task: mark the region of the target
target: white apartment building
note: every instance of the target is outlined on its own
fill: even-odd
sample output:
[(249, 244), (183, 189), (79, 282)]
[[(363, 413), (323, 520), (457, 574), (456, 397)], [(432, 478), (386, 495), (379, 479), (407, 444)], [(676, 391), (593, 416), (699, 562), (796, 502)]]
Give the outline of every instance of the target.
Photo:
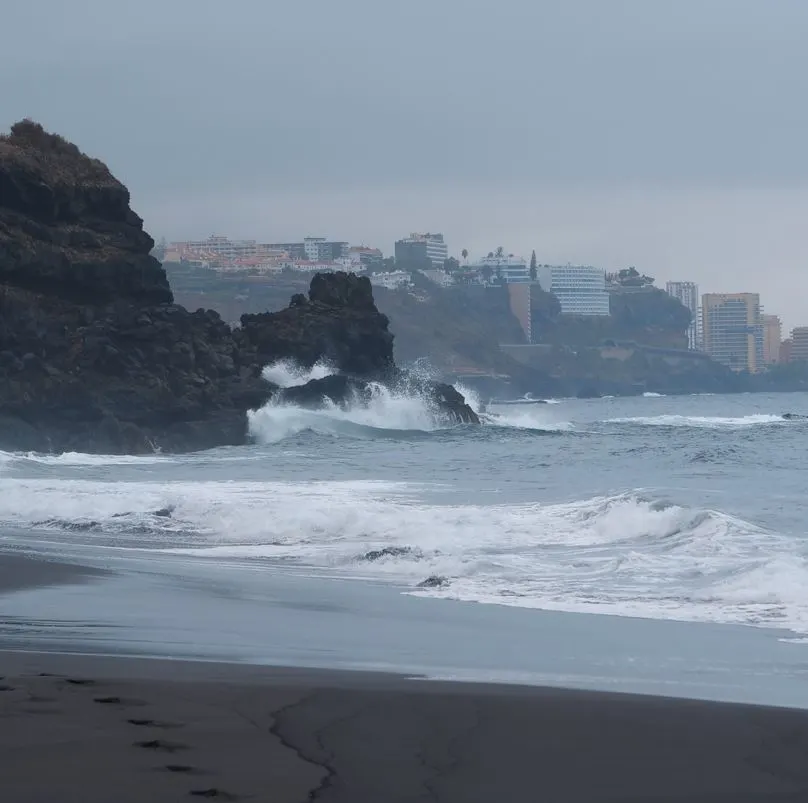
[(701, 323), (702, 315), (698, 287), (696, 283), (688, 281), (668, 281), (666, 285), (666, 292), (681, 302), (691, 313), (691, 323), (687, 331), (688, 341), (688, 349), (693, 350), (702, 350), (702, 328)]
[(559, 299), (562, 315), (603, 316), (610, 314), (609, 296), (605, 282), (605, 272), (601, 269), (590, 266), (578, 266), (568, 265), (562, 266), (540, 265), (537, 271), (537, 277), (543, 290), (554, 294)]

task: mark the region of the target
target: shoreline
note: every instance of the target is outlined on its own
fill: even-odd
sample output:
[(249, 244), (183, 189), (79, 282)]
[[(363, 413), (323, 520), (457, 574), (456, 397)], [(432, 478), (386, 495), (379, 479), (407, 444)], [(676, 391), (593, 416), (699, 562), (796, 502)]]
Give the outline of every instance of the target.
[(808, 796), (808, 773), (803, 752), (808, 740), (808, 711), (568, 689), (415, 680), (401, 675), (84, 656), (1, 651), (0, 773), (5, 794), (16, 803), (37, 803), (66, 798), (94, 801), (187, 800), (192, 796), (295, 803), (304, 799), (342, 803), (373, 803), (398, 800), (450, 803), (488, 803), (547, 799), (557, 803), (608, 803), (659, 799), (671, 803), (724, 799), (742, 802), (802, 800)]
[(80, 584), (111, 575), (110, 571), (90, 566), (47, 558), (40, 555), (31, 555), (18, 553), (0, 552), (0, 595), (13, 592), (61, 585)]
[(526, 609), (411, 596), (385, 584), (287, 572), (276, 566), (209, 564), (162, 556), (159, 560), (131, 553), (112, 562), (94, 560), (90, 554), (72, 555), (69, 559), (114, 570), (86, 580), (84, 567), (70, 565), (80, 583), (29, 586), (0, 596), (0, 648), (239, 664), (260, 667), (306, 667), (340, 671), (394, 672), (463, 683), (476, 682), (600, 690), (808, 709), (803, 645), (786, 642), (787, 632), (736, 625), (717, 625)]

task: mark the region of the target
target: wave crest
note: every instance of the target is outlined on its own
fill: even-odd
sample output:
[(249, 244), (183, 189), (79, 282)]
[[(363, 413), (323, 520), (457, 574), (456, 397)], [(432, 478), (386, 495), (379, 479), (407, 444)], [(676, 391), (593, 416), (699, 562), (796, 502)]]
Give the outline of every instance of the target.
[[(369, 579), (387, 579), (409, 587), (410, 592), (488, 603), (641, 617), (754, 624), (808, 631), (808, 562), (797, 541), (721, 511), (689, 507), (636, 492), (557, 504), (479, 505), (427, 504), (418, 485), (375, 482), (268, 483), (258, 482), (109, 483), (78, 481), (4, 479), (0, 503), (0, 522), (48, 529), (50, 541), (156, 549), (214, 560), (252, 559), (277, 561)], [(445, 582), (422, 585), (425, 577), (445, 578)]]

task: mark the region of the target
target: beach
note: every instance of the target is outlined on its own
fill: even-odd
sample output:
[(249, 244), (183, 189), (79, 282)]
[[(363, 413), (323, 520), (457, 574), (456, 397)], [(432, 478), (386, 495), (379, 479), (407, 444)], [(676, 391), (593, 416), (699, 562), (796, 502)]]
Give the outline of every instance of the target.
[(203, 798), (297, 803), (306, 800), (340, 803), (410, 802), (473, 803), (543, 800), (557, 803), (734, 801), (800, 801), (808, 799), (808, 768), (803, 760), (808, 742), (808, 713), (795, 710), (550, 688), (422, 681), (395, 675), (32, 653), (4, 652), (0, 654), (3, 690), (0, 694), (0, 769), (4, 799), (15, 803), (177, 801)]
[[(179, 801), (195, 799), (353, 803), (388, 801), (463, 803), (545, 800), (557, 803), (627, 803), (631, 801), (796, 801), (808, 799), (808, 768), (803, 760), (808, 741), (808, 710), (546, 686), (433, 680), (419, 675), (167, 658), (144, 658), (99, 653), (122, 649), (122, 642), (95, 645), (43, 640), (31, 624), (31, 649), (0, 649), (0, 772), (4, 799), (13, 803)], [(0, 560), (0, 605), (6, 606), (28, 594), (104, 588), (104, 575), (87, 567), (11, 555)]]

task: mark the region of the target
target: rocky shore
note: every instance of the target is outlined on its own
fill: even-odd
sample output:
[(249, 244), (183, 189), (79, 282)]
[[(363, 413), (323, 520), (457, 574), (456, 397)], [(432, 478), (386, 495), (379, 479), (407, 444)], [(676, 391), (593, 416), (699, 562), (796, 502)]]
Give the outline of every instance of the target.
[(409, 378), (395, 367), (388, 319), (376, 309), (369, 280), (347, 273), (315, 275), (308, 296), (296, 295), (285, 311), (243, 316), (241, 328), (232, 329), (212, 310), (189, 311), (175, 303), (164, 269), (150, 253), (155, 244), (130, 206), (129, 192), (100, 161), (87, 157), (74, 145), (30, 121), (22, 121), (0, 140), (0, 450), (136, 453), (154, 450), (183, 451), (247, 442), (246, 413), (279, 396), (279, 389), (261, 377), (263, 366), (287, 358), (307, 367), (324, 360), (342, 375), (323, 387), (322, 380), (295, 390), (294, 403), (308, 405), (361, 403), (369, 382), (380, 382), (425, 394), (446, 422), (478, 422), (475, 414), (453, 387)]

